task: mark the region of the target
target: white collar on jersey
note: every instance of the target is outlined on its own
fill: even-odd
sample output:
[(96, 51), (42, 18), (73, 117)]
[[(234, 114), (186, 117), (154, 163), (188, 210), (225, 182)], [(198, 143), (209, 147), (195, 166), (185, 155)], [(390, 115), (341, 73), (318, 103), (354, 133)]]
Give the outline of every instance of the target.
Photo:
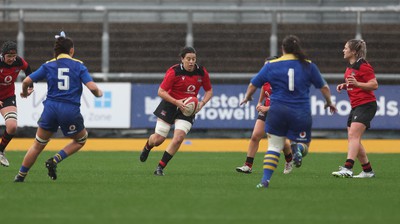
[[(186, 71), (183, 66), (183, 63), (181, 63), (180, 66), (181, 70), (185, 70)], [(199, 69), (199, 65), (196, 63), (195, 65), (197, 69)]]

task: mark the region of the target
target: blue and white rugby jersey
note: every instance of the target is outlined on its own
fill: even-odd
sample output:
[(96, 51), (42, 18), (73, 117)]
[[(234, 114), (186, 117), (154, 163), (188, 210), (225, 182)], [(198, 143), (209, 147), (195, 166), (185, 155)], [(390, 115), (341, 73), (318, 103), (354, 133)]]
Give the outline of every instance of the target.
[(285, 54), (279, 58), (271, 60), (264, 65), (258, 73), (258, 74), (251, 79), (251, 83), (255, 86), (259, 88), (266, 82), (270, 82), (273, 92), (273, 93), (270, 97), (272, 106), (276, 102), (288, 105), (301, 106), (309, 105), (310, 98), (309, 94), (311, 85), (314, 85), (318, 89), (323, 87), (326, 83), (320, 73), (319, 68), (313, 63), (307, 60), (307, 64), (303, 64), (292, 54)]
[(73, 58), (66, 54), (60, 54), (57, 59), (53, 59), (45, 63), (36, 71), (32, 73), (29, 77), (35, 82), (46, 79), (48, 87), (47, 100), (71, 103), (76, 105), (80, 105), (80, 102), (83, 88), (82, 83), (85, 84), (88, 82), (93, 81), (86, 67), (82, 61)]

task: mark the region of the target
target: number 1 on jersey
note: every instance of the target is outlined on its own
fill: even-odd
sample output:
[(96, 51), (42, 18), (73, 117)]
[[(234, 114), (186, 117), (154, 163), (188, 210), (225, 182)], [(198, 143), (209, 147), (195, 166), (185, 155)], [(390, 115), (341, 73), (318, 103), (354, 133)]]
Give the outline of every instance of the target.
[(293, 68), (289, 68), (288, 73), (288, 87), (289, 91), (294, 91), (294, 70)]

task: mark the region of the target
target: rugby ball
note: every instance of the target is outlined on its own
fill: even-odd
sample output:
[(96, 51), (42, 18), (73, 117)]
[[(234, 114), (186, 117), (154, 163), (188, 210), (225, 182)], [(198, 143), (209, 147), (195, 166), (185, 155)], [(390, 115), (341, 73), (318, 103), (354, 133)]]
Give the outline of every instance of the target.
[(183, 102), (185, 106), (185, 109), (181, 110), (184, 115), (189, 117), (194, 115), (196, 112), (196, 111), (198, 104), (198, 99), (195, 97), (187, 97)]

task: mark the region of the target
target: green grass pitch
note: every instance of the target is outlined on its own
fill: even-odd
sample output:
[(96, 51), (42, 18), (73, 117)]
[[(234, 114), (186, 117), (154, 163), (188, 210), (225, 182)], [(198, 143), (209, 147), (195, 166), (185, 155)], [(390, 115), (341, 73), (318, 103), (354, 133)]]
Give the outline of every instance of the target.
[[(377, 177), (372, 179), (345, 179), (332, 177), (331, 172), (336, 170), (345, 160), (346, 154), (333, 154), (311, 153), (304, 159), (303, 166), (286, 175), (282, 173), (284, 162), (283, 156), (268, 189), (255, 189), (262, 176), (262, 161), (263, 153), (258, 153), (255, 161), (254, 172), (250, 174), (237, 173), (234, 168), (244, 163), (245, 153), (232, 153), (178, 152), (165, 170), (166, 175), (162, 177), (154, 176), (153, 172), (161, 156), (161, 152), (152, 152), (147, 162), (143, 163), (139, 161), (139, 152), (87, 152), (83, 150), (58, 165), (58, 178), (55, 182), (48, 178), (43, 162), (55, 152), (43, 152), (23, 183), (13, 183), (25, 152), (8, 152), (7, 156), (11, 164), (8, 168), (0, 167), (0, 216), (1, 223), (16, 224), (31, 223), (108, 223), (139, 223), (187, 224), (200, 223), (208, 224), (259, 223), (306, 223), (333, 223), (400, 223), (400, 173), (397, 167), (400, 154), (370, 154), (369, 156)], [(356, 174), (362, 170), (357, 162), (354, 169)]]

